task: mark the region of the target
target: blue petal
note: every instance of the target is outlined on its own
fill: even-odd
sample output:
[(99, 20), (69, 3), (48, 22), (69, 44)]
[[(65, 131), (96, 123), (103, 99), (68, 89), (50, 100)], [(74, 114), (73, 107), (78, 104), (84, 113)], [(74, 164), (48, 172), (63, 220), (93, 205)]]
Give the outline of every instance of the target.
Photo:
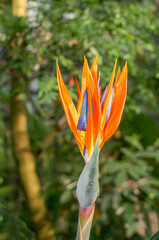
[[(114, 92), (114, 88), (112, 86), (112, 88), (109, 100), (107, 112), (106, 117), (106, 122), (105, 125), (108, 121), (110, 116), (112, 104), (113, 96)], [(103, 94), (102, 97), (100, 104), (101, 106), (101, 108), (103, 104), (108, 90), (109, 84), (105, 89)]]
[(86, 89), (84, 93), (82, 107), (81, 112), (78, 123), (77, 128), (78, 130), (82, 130), (85, 131), (86, 129), (86, 127), (88, 119), (88, 89)]
[(113, 96), (114, 92), (114, 88), (112, 88), (109, 100), (107, 112), (106, 117), (106, 124), (108, 121), (110, 116), (112, 105)]
[(85, 146), (84, 145), (83, 156), (85, 156), (87, 150)]
[(108, 84), (107, 87), (106, 87), (102, 96), (101, 103), (100, 101), (101, 108), (103, 104), (108, 90), (108, 86), (109, 86)]

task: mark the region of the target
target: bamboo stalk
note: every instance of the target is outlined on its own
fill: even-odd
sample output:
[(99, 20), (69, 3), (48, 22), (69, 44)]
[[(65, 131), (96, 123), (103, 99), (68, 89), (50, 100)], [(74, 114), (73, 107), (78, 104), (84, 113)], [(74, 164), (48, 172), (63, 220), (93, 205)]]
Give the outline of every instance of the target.
[[(27, 130), (27, 122), (25, 106), (24, 102), (22, 99), (20, 94), (19, 94), (12, 95), (11, 102), (11, 129), (13, 149), (13, 153), (16, 160), (20, 181), (25, 195), (31, 219), (32, 220), (37, 237), (38, 240), (49, 240), (53, 239), (54, 233), (51, 227), (51, 224), (47, 217), (47, 211), (43, 200), (41, 195), (40, 184), (39, 180), (36, 173), (35, 157), (31, 151), (31, 147), (30, 145), (29, 138)], [(18, 83), (18, 81), (14, 81), (12, 84), (12, 93), (14, 94)]]
[(27, 0), (12, 0), (12, 14), (19, 17), (25, 17), (26, 15), (26, 10)]

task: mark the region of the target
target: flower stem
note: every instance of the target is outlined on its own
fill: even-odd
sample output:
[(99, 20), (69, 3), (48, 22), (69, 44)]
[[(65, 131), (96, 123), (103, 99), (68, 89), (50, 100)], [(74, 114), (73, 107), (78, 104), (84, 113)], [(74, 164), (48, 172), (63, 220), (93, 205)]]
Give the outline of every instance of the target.
[(81, 208), (79, 205), (79, 209), (78, 226), (77, 231), (76, 240), (89, 240), (90, 234), (92, 223), (95, 207), (95, 202), (93, 205), (87, 208)]

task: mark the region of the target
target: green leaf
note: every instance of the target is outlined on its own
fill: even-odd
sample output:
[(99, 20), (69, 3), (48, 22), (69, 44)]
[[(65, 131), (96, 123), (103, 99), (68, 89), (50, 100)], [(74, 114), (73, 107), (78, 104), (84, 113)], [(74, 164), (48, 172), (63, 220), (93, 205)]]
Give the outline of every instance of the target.
[(130, 222), (128, 225), (127, 223), (126, 234), (127, 238), (129, 239), (136, 233), (137, 225), (135, 221)]
[(0, 187), (0, 196), (2, 196), (10, 193), (14, 191), (15, 190), (15, 186), (10, 186), (12, 185), (8, 186)]
[(73, 63), (70, 59), (66, 58), (62, 55), (61, 54), (58, 58), (59, 62), (64, 66), (68, 68), (71, 68), (73, 64)]
[(125, 171), (125, 169), (123, 169), (116, 175), (115, 180), (116, 183), (118, 185), (116, 186), (121, 185), (125, 182), (127, 181), (127, 175)]
[(126, 142), (127, 142), (132, 145), (139, 150), (143, 150), (143, 148), (142, 144), (141, 144), (136, 136), (132, 136), (132, 137), (126, 135), (124, 138)]
[(72, 192), (67, 190), (68, 191), (65, 191), (61, 194), (60, 199), (60, 203), (64, 204), (68, 202), (71, 198), (72, 196)]
[(154, 143), (158, 137), (159, 135), (159, 129), (155, 121), (149, 116), (145, 114), (139, 114), (135, 116), (133, 120), (132, 125), (135, 129), (136, 133), (138, 133), (142, 136), (141, 140), (140, 140), (143, 145), (149, 145)]
[(157, 189), (147, 185), (143, 185), (142, 188), (143, 191), (147, 194), (148, 194), (148, 195), (150, 199), (154, 199), (155, 197), (159, 196), (159, 191)]
[(148, 181), (151, 185), (158, 186), (159, 186), (159, 179), (151, 177), (151, 178), (148, 179)]
[(116, 162), (112, 160), (109, 160), (106, 166), (107, 168), (107, 173), (114, 173), (124, 168), (125, 167), (125, 163), (123, 162)]
[(133, 156), (134, 158), (134, 154), (130, 149), (123, 147), (122, 146), (121, 151), (121, 152), (127, 157), (131, 159)]
[(123, 216), (125, 220), (125, 222), (127, 222), (128, 223), (132, 221), (134, 217), (135, 211), (133, 204), (128, 204), (130, 203), (126, 204), (124, 214), (123, 212)]
[(128, 170), (129, 175), (134, 179), (136, 180), (143, 176), (146, 176), (142, 173), (142, 169), (137, 166), (131, 165), (130, 166)]

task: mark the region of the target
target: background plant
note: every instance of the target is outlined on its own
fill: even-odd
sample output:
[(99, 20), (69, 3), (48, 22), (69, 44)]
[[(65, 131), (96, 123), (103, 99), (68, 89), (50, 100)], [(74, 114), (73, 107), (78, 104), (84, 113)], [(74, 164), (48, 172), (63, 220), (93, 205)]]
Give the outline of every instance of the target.
[(84, 54), (92, 62), (98, 51), (102, 86), (109, 82), (114, 61), (117, 57), (121, 66), (128, 60), (128, 96), (121, 124), (114, 137), (105, 144), (100, 156), (100, 195), (97, 204), (92, 232), (92, 239), (150, 239), (153, 233), (158, 230), (158, 214), (159, 182), (158, 177), (159, 145), (158, 108), (159, 100), (158, 96), (159, 90), (159, 61), (158, 57), (159, 51), (158, 43), (159, 39), (158, 27), (159, 3), (155, 1), (142, 0), (138, 1), (101, 1), (97, 0), (85, 1), (54, 1), (49, 0), (45, 1), (28, 1), (28, 16), (24, 20), (11, 16), (11, 1), (1, 1), (0, 6), (0, 99), (0, 208), (0, 239), (35, 239), (33, 228), (27, 211), (25, 198), (21, 192), (12, 151), (10, 127), (10, 114), (9, 110), (11, 95), (10, 91), (12, 79), (16, 78), (21, 82), (17, 89), (25, 99), (27, 106), (28, 129), (33, 153), (36, 157), (37, 173), (41, 182), (43, 196), (50, 214), (57, 239), (74, 239), (77, 225), (77, 204), (75, 196), (76, 183), (84, 164), (81, 160), (81, 156), (70, 131), (66, 125), (58, 95), (55, 60), (58, 58), (65, 80), (70, 88), (69, 91), (76, 104), (76, 88), (72, 88), (75, 84), (73, 77), (74, 71), (81, 80), (83, 58)]

